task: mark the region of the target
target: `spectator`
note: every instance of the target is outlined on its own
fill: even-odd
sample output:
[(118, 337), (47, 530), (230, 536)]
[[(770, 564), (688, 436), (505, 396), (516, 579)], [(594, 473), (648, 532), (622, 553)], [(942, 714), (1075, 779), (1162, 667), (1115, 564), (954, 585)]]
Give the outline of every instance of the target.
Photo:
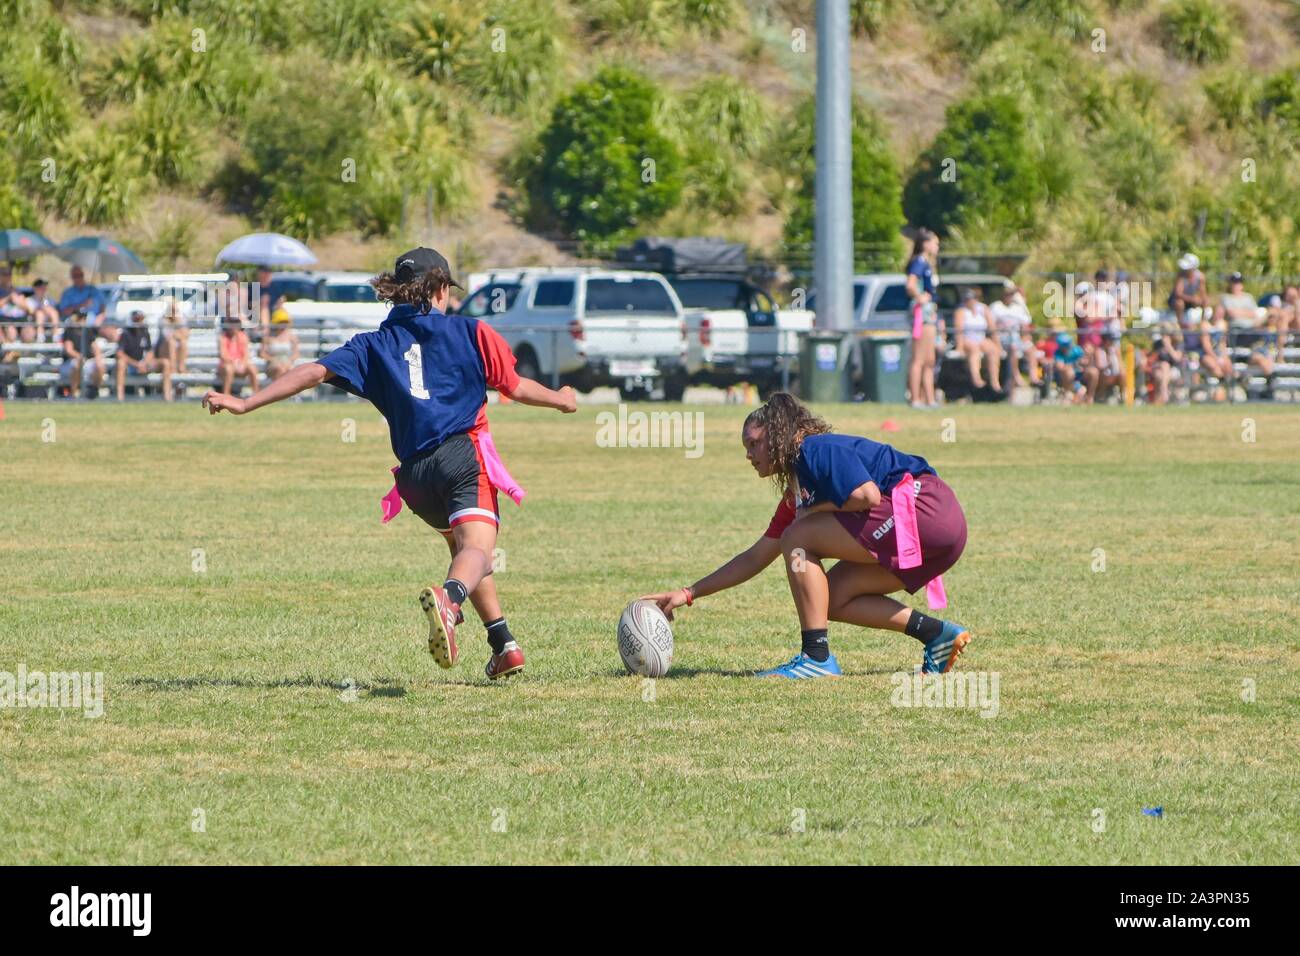
[(116, 361), (116, 397), (119, 402), (124, 401), (127, 374), (132, 371), (144, 375), (157, 371), (161, 371), (164, 399), (169, 402), (173, 398), (170, 360), (156, 357), (143, 311), (136, 310), (131, 313), (131, 323), (119, 333), (117, 342)]
[(1180, 271), (1169, 299), (1169, 305), (1182, 329), (1186, 329), (1193, 318), (1199, 321), (1199, 316), (1189, 316), (1189, 310), (1207, 310), (1210, 306), (1208, 290), (1204, 275), (1199, 269), (1199, 260), (1196, 255), (1188, 253), (1181, 257), (1177, 264)]
[(1213, 315), (1216, 321), (1226, 320), (1230, 331), (1253, 329), (1258, 325), (1258, 306), (1254, 297), (1245, 291), (1243, 277), (1240, 272), (1233, 272), (1227, 279), (1228, 291), (1223, 293)]
[(1266, 377), (1267, 382), (1264, 397), (1273, 399), (1274, 375), (1276, 361), (1281, 357), (1282, 344), (1289, 324), (1289, 317), (1282, 296), (1273, 295), (1264, 303), (1266, 314), (1263, 325), (1264, 334), (1253, 343), (1248, 362), (1249, 372)]
[(1155, 405), (1166, 405), (1170, 399), (1170, 385), (1181, 380), (1181, 366), (1185, 357), (1177, 349), (1169, 337), (1158, 333), (1153, 336), (1152, 346), (1147, 355), (1145, 368), (1148, 382), (1150, 402)]
[(86, 282), (84, 270), (75, 264), (70, 271), (71, 285), (64, 290), (58, 302), (58, 311), (61, 319), (65, 319), (78, 311), (85, 312), (86, 324), (94, 326), (101, 322), (105, 308), (104, 296), (96, 287)]
[(1081, 364), (1085, 355), (1084, 350), (1068, 332), (1061, 330), (1055, 336), (1054, 369), (1057, 384), (1064, 398), (1075, 403), (1079, 403), (1085, 387), (1081, 380)]
[(938, 337), (938, 311), (935, 296), (938, 279), (936, 272), (940, 241), (937, 235), (928, 229), (922, 227), (917, 233), (906, 271), (906, 284), (913, 322), (913, 344), (908, 375), (910, 400), (913, 408), (938, 408), (934, 387), (936, 353)]
[(1112, 292), (1115, 300), (1115, 311), (1116, 317), (1121, 323), (1133, 317), (1130, 311), (1131, 307), (1129, 281), (1129, 274), (1123, 270), (1116, 271)]
[(178, 303), (174, 298), (168, 300), (164, 313), (156, 353), (158, 358), (167, 360), (176, 374), (185, 374), (188, 354), (189, 327), (181, 313)]
[(1300, 285), (1290, 282), (1284, 289), (1282, 306), (1285, 328), (1279, 326), (1279, 349), (1284, 348), (1298, 341), (1297, 337), (1300, 332)]
[(1024, 360), (1030, 384), (1037, 384), (1039, 380), (1038, 353), (1032, 338), (1032, 318), (1025, 303), (1023, 292), (1007, 280), (998, 300), (989, 307), (997, 328), (1004, 352), (1011, 357), (1010, 365), (1015, 387), (1022, 387), (1026, 384), (1022, 374), (1021, 364)]
[(236, 394), (233, 389), (234, 380), (238, 377), (247, 377), (253, 391), (257, 391), (259, 378), (256, 367), (250, 356), (250, 342), (238, 316), (228, 316), (223, 321), (222, 331), (218, 339), (218, 373), (222, 382), (221, 391), (226, 394)]
[(273, 274), (267, 266), (260, 266), (257, 271), (258, 305), (258, 322), (264, 334), (271, 326), (274, 309), (271, 298), (271, 284), (273, 280)]
[(77, 310), (70, 314), (70, 322), (63, 328), (62, 341), (64, 358), (59, 373), (60, 384), (66, 388), (69, 397), (80, 397), (83, 381), (89, 379), (96, 397), (104, 376), (104, 363), (102, 349), (98, 340), (98, 330), (88, 323), (88, 314), (82, 310)]
[(1233, 366), (1228, 350), (1228, 328), (1225, 320), (1217, 313), (1213, 318), (1206, 316), (1201, 320), (1193, 345), (1189, 343), (1186, 349), (1189, 359), (1194, 356), (1202, 377), (1217, 380), (1213, 397), (1215, 401), (1225, 401), (1227, 396), (1225, 385), (1230, 386), (1234, 375)]
[(36, 337), (33, 319), (34, 309), (27, 297), (21, 294), (12, 284), (12, 267), (7, 263), (0, 263), (0, 342), (11, 343), (21, 341), (25, 343), (35, 342)]
[(1075, 300), (1073, 312), (1078, 332), (1078, 341), (1087, 355), (1101, 345), (1101, 334), (1105, 319), (1105, 299), (1099, 298), (1093, 285), (1086, 281), (1080, 281), (1075, 288)]
[(57, 304), (48, 294), (48, 282), (43, 278), (38, 278), (33, 285), (33, 295), (28, 299), (33, 308), (33, 317), (36, 323), (37, 335), (41, 341), (54, 342), (60, 334), (60, 314)]
[(299, 359), (300, 345), (298, 337), (293, 329), (291, 316), (283, 307), (282, 296), (272, 314), (270, 332), (262, 339), (261, 356), (267, 362), (266, 369), (269, 379), (275, 380), (293, 368)]
[(954, 312), (954, 331), (957, 338), (957, 347), (967, 359), (972, 384), (977, 390), (985, 387), (984, 377), (981, 373), (981, 364), (987, 367), (989, 383), (994, 392), (1001, 393), (1000, 369), (1003, 352), (996, 337), (996, 329), (990, 334), (993, 325), (992, 316), (988, 308), (980, 299), (979, 290), (973, 286), (963, 291), (962, 302)]
[(1083, 369), (1085, 390), (1083, 400), (1086, 405), (1107, 400), (1112, 387), (1122, 392), (1125, 378), (1120, 355), (1118, 336), (1107, 331), (1102, 333), (1101, 343), (1086, 355)]
[(1118, 300), (1116, 295), (1115, 286), (1110, 277), (1109, 272), (1105, 269), (1100, 269), (1095, 272), (1093, 290), (1094, 303), (1093, 308), (1102, 327), (1102, 333), (1112, 325), (1113, 321), (1118, 315)]

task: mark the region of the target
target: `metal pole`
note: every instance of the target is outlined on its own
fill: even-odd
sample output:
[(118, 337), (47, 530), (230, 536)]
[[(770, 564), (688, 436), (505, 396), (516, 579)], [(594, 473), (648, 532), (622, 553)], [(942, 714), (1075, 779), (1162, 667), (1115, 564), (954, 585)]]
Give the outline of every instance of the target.
[[(852, 330), (853, 229), (851, 183), (851, 107), (849, 13), (848, 0), (817, 0), (817, 54), (815, 220), (814, 286), (817, 291), (816, 327), (837, 330)], [(841, 369), (845, 367), (849, 347), (857, 343), (846, 340), (840, 354)], [(847, 372), (843, 380), (843, 399), (849, 399)]]

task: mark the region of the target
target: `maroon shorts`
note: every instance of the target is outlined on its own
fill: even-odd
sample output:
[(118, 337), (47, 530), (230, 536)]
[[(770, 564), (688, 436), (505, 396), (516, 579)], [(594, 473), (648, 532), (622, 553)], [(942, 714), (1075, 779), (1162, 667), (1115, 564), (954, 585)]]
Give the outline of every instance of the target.
[(924, 474), (917, 480), (918, 490), (915, 499), (916, 516), (921, 547), (922, 565), (908, 569), (900, 569), (892, 500), (886, 496), (868, 512), (833, 512), (844, 528), (876, 558), (880, 565), (891, 571), (903, 584), (908, 593), (913, 593), (952, 567), (963, 552), (966, 543), (967, 529), (964, 514), (951, 488), (934, 474)]

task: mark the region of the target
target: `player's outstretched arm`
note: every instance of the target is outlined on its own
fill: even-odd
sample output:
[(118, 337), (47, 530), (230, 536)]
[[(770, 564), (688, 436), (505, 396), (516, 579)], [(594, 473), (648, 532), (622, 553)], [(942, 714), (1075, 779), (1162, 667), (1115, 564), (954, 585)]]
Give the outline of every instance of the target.
[(657, 594), (645, 595), (642, 599), (655, 601), (663, 613), (671, 620), (673, 610), (697, 599), (743, 583), (758, 574), (781, 554), (780, 539), (763, 536), (743, 552), (735, 556), (716, 570), (688, 587)]
[(245, 399), (211, 390), (205, 394), (202, 403), (214, 415), (225, 409), (236, 415), (241, 415), (261, 407), (284, 399), (319, 385), (329, 377), (331, 373), (322, 365), (314, 362), (298, 366)]
[(558, 391), (550, 389), (531, 379), (520, 377), (518, 386), (507, 396), (513, 400), (526, 405), (552, 408), (565, 413), (572, 413), (576, 411), (576, 394), (571, 386), (564, 386)]

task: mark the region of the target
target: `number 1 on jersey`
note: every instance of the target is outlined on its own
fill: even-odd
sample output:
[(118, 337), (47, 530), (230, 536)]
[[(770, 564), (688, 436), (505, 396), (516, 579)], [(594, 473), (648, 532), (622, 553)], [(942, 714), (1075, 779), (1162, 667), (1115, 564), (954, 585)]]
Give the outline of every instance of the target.
[(420, 399), (429, 399), (430, 395), (423, 383), (423, 368), (421, 346), (417, 343), (413, 343), (403, 357), (407, 361), (410, 383), (410, 391), (413, 396)]

